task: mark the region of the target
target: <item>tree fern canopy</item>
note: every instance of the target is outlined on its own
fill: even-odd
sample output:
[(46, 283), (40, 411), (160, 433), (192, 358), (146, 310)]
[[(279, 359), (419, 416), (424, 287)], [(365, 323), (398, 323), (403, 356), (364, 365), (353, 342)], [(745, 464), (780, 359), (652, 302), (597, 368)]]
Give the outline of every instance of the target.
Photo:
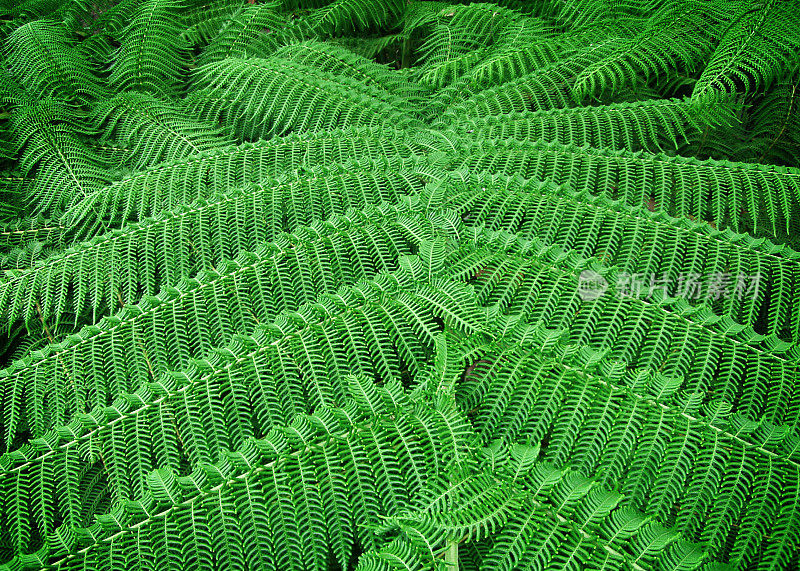
[(493, 0), (25, 0), (0, 6), (0, 569), (297, 570), (790, 570), (800, 568), (800, 7), (786, 0)]

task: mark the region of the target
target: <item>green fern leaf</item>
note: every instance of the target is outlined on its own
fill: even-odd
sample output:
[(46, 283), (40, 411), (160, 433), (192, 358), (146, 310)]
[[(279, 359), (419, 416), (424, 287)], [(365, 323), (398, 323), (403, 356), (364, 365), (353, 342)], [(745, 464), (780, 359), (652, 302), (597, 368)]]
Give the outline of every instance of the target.
[(114, 61), (109, 81), (119, 89), (147, 92), (157, 96), (174, 96), (185, 73), (188, 53), (188, 46), (181, 37), (182, 25), (180, 14), (183, 3), (179, 0), (146, 0), (137, 6), (135, 13), (122, 32), (121, 44), (114, 56)]
[(198, 68), (198, 86), (201, 90), (190, 104), (191, 109), (207, 120), (230, 125), (242, 138), (263, 137), (286, 134), (291, 131), (324, 130), (354, 126), (410, 127), (416, 123), (416, 119), (404, 110), (402, 100), (378, 88), (366, 86), (359, 82), (276, 57), (266, 59), (251, 59), (230, 58)]
[(175, 107), (146, 94), (133, 92), (118, 95), (94, 108), (94, 124), (105, 139), (113, 139), (126, 146), (129, 158), (125, 161), (135, 169), (230, 145), (231, 141), (210, 125), (197, 121), (183, 114)]
[(5, 41), (6, 63), (10, 72), (29, 92), (37, 97), (53, 97), (58, 99), (80, 103), (106, 95), (106, 91), (98, 80), (95, 70), (84, 60), (69, 39), (66, 27), (56, 22), (44, 20), (36, 20), (20, 26)]
[(731, 15), (731, 22), (720, 38), (719, 44), (695, 86), (692, 95), (695, 100), (715, 99), (718, 93), (742, 91), (750, 93), (760, 88), (768, 86), (785, 71), (796, 66), (798, 62), (797, 53), (800, 46), (800, 16), (788, 3), (771, 0), (765, 2), (739, 2), (735, 13)]

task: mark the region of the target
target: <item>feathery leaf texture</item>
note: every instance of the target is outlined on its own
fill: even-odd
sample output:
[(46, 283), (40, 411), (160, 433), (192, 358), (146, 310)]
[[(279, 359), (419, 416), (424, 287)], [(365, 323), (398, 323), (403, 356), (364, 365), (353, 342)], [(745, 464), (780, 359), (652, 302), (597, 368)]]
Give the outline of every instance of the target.
[(572, 570), (789, 571), (800, 567), (800, 95), (800, 5), (778, 0), (570, 0), (462, 2), (409, 0), (25, 0), (0, 11), (0, 569), (245, 570)]
[(662, 210), (673, 216), (705, 221), (718, 229), (728, 228), (762, 237), (777, 237), (785, 239), (796, 234), (800, 228), (800, 168), (711, 160), (698, 161), (695, 157), (582, 147), (541, 141), (527, 142), (508, 140), (465, 142), (443, 136), (435, 146), (455, 149), (452, 165), (462, 169), (494, 172), (552, 181), (595, 194), (607, 193), (612, 198), (622, 200), (635, 207), (644, 205), (653, 210)]
[(286, 134), (291, 131), (311, 131), (356, 126), (411, 127), (418, 121), (404, 109), (400, 98), (382, 89), (364, 84), (359, 81), (273, 56), (267, 59), (253, 58), (231, 58), (207, 64), (197, 70), (199, 94), (188, 105), (203, 118), (229, 126), (241, 137), (247, 139)]
[(26, 177), (33, 179), (27, 184), (25, 200), (31, 205), (29, 212), (34, 215), (56, 214), (88, 195), (96, 188), (106, 185), (113, 177), (109, 172), (101, 167), (101, 160), (76, 135), (76, 131), (86, 128), (80, 124), (81, 118), (56, 100), (46, 99), (39, 102), (20, 106), (15, 110), (12, 122), (13, 139), (20, 150), (19, 165)]
[(180, 13), (183, 6), (181, 0), (143, 0), (121, 34), (121, 44), (114, 56), (114, 60), (109, 80), (116, 89), (148, 92), (158, 96), (172, 96), (176, 93), (186, 65), (188, 46), (181, 36), (182, 27)]
[(126, 161), (126, 166), (137, 169), (226, 146), (232, 142), (221, 136), (221, 132), (213, 126), (199, 121), (193, 121), (173, 105), (163, 102), (152, 96), (136, 92), (122, 93), (94, 108), (93, 122), (96, 129), (102, 133), (103, 139), (109, 139), (129, 150), (129, 157)]
[(632, 103), (616, 103), (611, 105), (547, 110), (514, 112), (469, 119), (457, 114), (446, 113), (443, 118), (448, 127), (460, 135), (468, 135), (477, 139), (510, 139), (526, 141), (555, 141), (560, 143), (611, 149), (623, 149), (631, 151), (643, 150), (654, 152), (677, 148), (679, 141), (688, 139), (688, 132), (697, 132), (710, 126), (731, 124), (735, 121), (734, 106), (717, 103), (713, 108), (703, 109), (687, 101), (671, 100), (651, 100)]
[[(9, 443), (19, 431), (40, 435), (53, 426), (67, 422), (74, 412), (107, 404), (122, 393), (134, 390), (143, 382), (164, 371), (191, 363), (192, 356), (226, 343), (233, 335), (249, 333), (255, 326), (275, 318), (277, 314), (315, 300), (318, 295), (398, 267), (396, 257), (414, 254), (422, 240), (452, 233), (444, 217), (422, 216), (396, 209), (372, 209), (353, 211), (325, 222), (299, 228), (249, 252), (241, 252), (237, 258), (166, 287), (156, 295), (146, 295), (138, 306), (127, 306), (117, 313), (64, 339), (60, 345), (49, 347), (4, 369), (1, 393), (9, 399), (3, 406)], [(138, 363), (127, 353), (118, 353), (119, 347), (139, 347)], [(15, 419), (36, 419), (31, 425), (17, 430)]]
[(798, 50), (800, 46), (800, 15), (789, 3), (771, 0), (764, 2), (740, 2), (738, 6), (707, 65), (698, 79), (692, 94), (694, 99), (713, 98), (718, 92), (740, 91), (739, 86), (743, 86), (745, 92), (768, 86), (783, 69), (798, 65)]
[(37, 98), (44, 97), (52, 97), (69, 102), (83, 102), (89, 99), (102, 97), (106, 92), (91, 65), (81, 57), (77, 49), (69, 40), (65, 26), (57, 22), (45, 20), (35, 20), (17, 27), (5, 40), (5, 65), (13, 77), (30, 93)]
[(386, 165), (347, 163), (326, 169), (318, 169), (317, 176), (304, 178), (288, 175), (220, 193), (143, 217), (141, 221), (77, 244), (26, 271), (17, 272), (0, 286), (0, 302), (8, 307), (3, 316), (8, 326), (20, 318), (27, 322), (37, 319), (58, 318), (68, 308), (77, 315), (89, 309), (93, 315), (137, 300), (141, 295), (156, 295), (163, 285), (173, 284), (204, 269), (211, 269), (224, 260), (234, 258), (238, 252), (251, 250), (282, 232), (366, 205), (397, 201), (402, 195), (421, 190), (430, 175), (414, 170), (393, 170)]

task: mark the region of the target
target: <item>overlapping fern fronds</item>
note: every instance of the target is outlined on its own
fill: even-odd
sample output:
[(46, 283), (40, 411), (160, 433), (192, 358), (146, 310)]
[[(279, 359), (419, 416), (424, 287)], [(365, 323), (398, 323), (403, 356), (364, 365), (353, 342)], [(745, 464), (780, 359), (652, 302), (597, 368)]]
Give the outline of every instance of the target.
[(39, 102), (21, 105), (14, 110), (12, 121), (12, 134), (15, 145), (20, 151), (19, 165), (23, 173), (30, 181), (26, 186), (24, 199), (29, 205), (30, 214), (56, 214), (86, 197), (96, 189), (108, 183), (114, 176), (101, 167), (101, 160), (80, 139), (78, 134), (86, 130), (81, 114), (58, 100), (46, 99)]
[(125, 165), (131, 168), (140, 169), (144, 167), (225, 146), (228, 142), (219, 130), (200, 121), (194, 121), (175, 106), (142, 93), (132, 92), (118, 95), (94, 108), (93, 121), (96, 129), (102, 133), (102, 137), (124, 146), (129, 152)]
[(266, 59), (254, 58), (231, 58), (208, 64), (199, 69), (198, 91), (190, 103), (190, 108), (206, 120), (229, 126), (242, 139), (256, 139), (298, 131), (328, 130), (339, 127), (359, 126), (412, 127), (416, 121), (415, 117), (404, 108), (402, 99), (384, 90), (353, 79), (275, 56)]
[(713, 98), (716, 93), (742, 91), (748, 93), (770, 85), (786, 69), (798, 65), (798, 48), (800, 44), (800, 15), (790, 3), (770, 0), (766, 2), (754, 2), (746, 1), (734, 3), (736, 9), (719, 40), (719, 44), (699, 78), (691, 96), (696, 99)]
[(183, 6), (181, 0), (145, 0), (136, 6), (136, 11), (122, 32), (120, 46), (115, 54), (109, 81), (116, 89), (148, 92), (158, 96), (174, 96), (178, 93), (179, 83), (184, 75), (187, 63), (188, 45), (181, 36), (182, 28), (180, 13)]
[(5, 66), (13, 77), (35, 97), (54, 97), (66, 102), (78, 101), (85, 102), (93, 98), (103, 97), (107, 92), (97, 77), (97, 73), (87, 61), (82, 58), (78, 50), (69, 40), (67, 28), (61, 23), (42, 19), (29, 22), (18, 27), (5, 39)]
[(188, 569), (531, 570), (584, 569), (789, 571), (800, 566), (800, 98), (798, 89), (800, 6), (775, 0), (504, 0), (476, 3), (409, 0), (25, 0), (0, 12), (0, 569)]

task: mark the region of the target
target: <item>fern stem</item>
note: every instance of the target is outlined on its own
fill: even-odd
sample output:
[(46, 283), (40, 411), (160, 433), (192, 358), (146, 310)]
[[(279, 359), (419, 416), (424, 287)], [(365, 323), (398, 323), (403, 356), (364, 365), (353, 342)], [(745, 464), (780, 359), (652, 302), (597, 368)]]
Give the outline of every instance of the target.
[(401, 56), (400, 69), (405, 69), (411, 66), (411, 54), (412, 50), (411, 43), (411, 35), (407, 35), (404, 39), (401, 50)]
[(458, 571), (459, 567), (458, 560), (458, 540), (454, 538), (450, 538), (447, 548), (445, 552), (445, 560), (446, 568), (450, 571)]

